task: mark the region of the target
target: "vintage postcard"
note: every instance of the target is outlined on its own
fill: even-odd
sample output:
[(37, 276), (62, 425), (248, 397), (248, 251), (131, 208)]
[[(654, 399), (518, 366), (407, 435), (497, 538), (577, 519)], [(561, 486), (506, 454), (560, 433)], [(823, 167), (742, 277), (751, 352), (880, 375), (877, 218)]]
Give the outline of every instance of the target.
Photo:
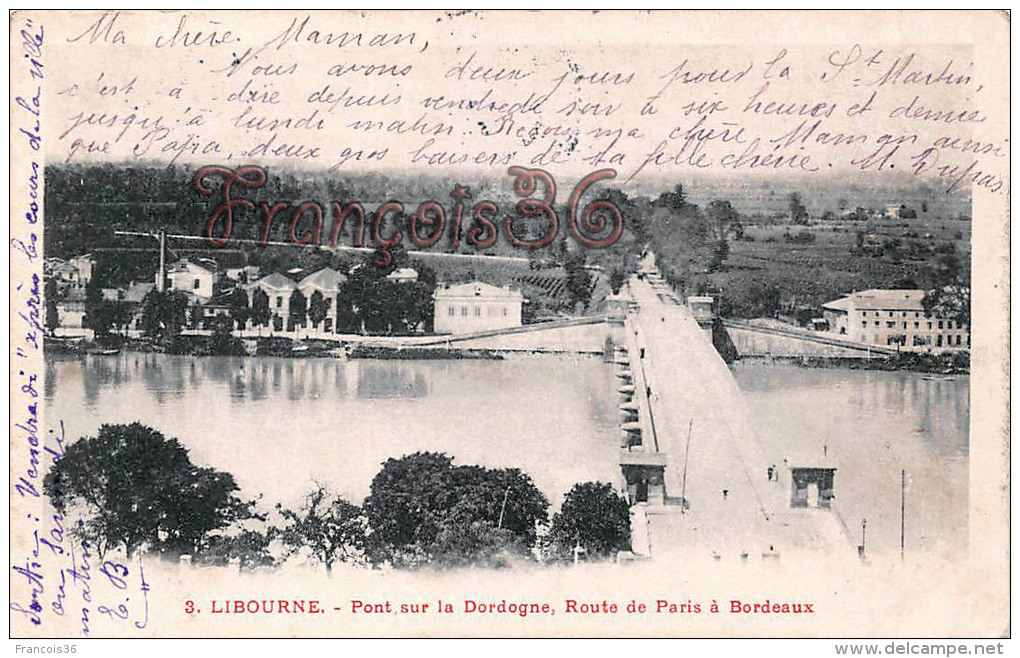
[(403, 637), (1000, 638), (1009, 635), (1009, 15), (993, 11), (694, 12), (600, 11), (233, 11), (19, 11), (10, 15), (10, 633), (13, 638)]

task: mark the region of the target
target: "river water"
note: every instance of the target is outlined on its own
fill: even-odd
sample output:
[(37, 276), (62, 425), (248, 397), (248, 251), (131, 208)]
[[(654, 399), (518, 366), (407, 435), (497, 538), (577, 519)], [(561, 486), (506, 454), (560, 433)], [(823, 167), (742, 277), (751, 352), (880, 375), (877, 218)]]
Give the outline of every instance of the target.
[(323, 482), (357, 504), (368, 494), (370, 481), (385, 460), (418, 451), (443, 451), (462, 464), (521, 468), (556, 506), (574, 483), (597, 479), (617, 484), (619, 435), (614, 377), (610, 366), (593, 357), (547, 357), (494, 360), (341, 360), (326, 358), (293, 359), (269, 357), (197, 357), (125, 352), (118, 355), (47, 360), (46, 394), (48, 419), (64, 418), (69, 440), (96, 432), (100, 424), (139, 421), (183, 441), (195, 463), (231, 472), (246, 495), (263, 494), (265, 504), (296, 505), (315, 482)]
[[(142, 422), (182, 441), (196, 463), (231, 472), (246, 495), (263, 495), (263, 506), (296, 505), (317, 480), (359, 504), (382, 461), (420, 450), (447, 452), (457, 463), (522, 468), (556, 506), (573, 483), (591, 479), (619, 483), (616, 382), (611, 367), (594, 358), (546, 356), (503, 360), (402, 361), (178, 356), (127, 352), (114, 356), (48, 357), (45, 396), (48, 422), (64, 419), (68, 440), (95, 433), (101, 423)], [(900, 537), (900, 473), (906, 469), (905, 521), (907, 549), (959, 554), (967, 539), (968, 378), (935, 379), (916, 373), (813, 369), (771, 364), (737, 364), (732, 369), (765, 452), (799, 461), (823, 458), (836, 466), (836, 505), (853, 539), (860, 536), (862, 518), (866, 518), (868, 551), (898, 552)]]
[[(804, 368), (794, 365), (755, 363), (737, 363), (732, 368), (759, 439), (769, 454), (786, 455), (810, 465), (825, 460), (837, 468), (835, 480), (836, 507), (849, 529), (854, 544), (860, 544), (863, 518), (867, 520), (866, 543), (869, 553), (897, 554), (900, 550), (902, 501), (905, 550), (933, 553), (946, 558), (959, 557), (968, 539), (969, 376), (939, 377), (910, 372), (861, 371), (842, 368)], [(906, 470), (905, 486), (901, 501), (902, 472)]]

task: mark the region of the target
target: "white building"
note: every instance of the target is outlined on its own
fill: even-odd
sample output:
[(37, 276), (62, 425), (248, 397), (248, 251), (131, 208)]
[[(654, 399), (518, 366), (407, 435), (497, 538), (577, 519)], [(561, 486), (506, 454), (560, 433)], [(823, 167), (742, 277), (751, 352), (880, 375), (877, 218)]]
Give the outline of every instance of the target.
[(90, 254), (84, 254), (70, 258), (68, 263), (73, 266), (78, 270), (78, 278), (80, 285), (84, 286), (88, 284), (92, 277), (94, 268), (96, 261), (94, 257)]
[(521, 293), (508, 287), (501, 288), (481, 282), (476, 281), (437, 289), (433, 296), (434, 302), (434, 328), (436, 333), (461, 334), (521, 326), (521, 312), (524, 299)]
[[(326, 267), (305, 277), (296, 285), (305, 297), (309, 315), (309, 324), (313, 324), (313, 328), (329, 332), (335, 331), (338, 321), (337, 297), (343, 284), (348, 279), (336, 270)], [(313, 297), (317, 291), (322, 295), (326, 304), (326, 314), (321, 327), (315, 326), (311, 321), (311, 305)]]
[[(206, 301), (213, 297), (215, 285), (219, 281), (220, 272), (216, 262), (206, 259), (195, 259), (183, 258), (167, 267), (166, 276), (166, 290), (179, 290), (193, 295), (201, 300)], [(158, 270), (155, 276), (158, 284), (159, 274)]]
[(924, 290), (895, 290), (873, 289), (854, 293), (823, 305), (823, 312), (830, 331), (858, 342), (885, 347), (894, 347), (898, 345), (905, 351), (945, 351), (969, 348), (969, 329), (950, 319), (931, 317), (925, 313), (922, 303), (925, 294)]
[(255, 294), (258, 290), (264, 292), (268, 296), (270, 316), (269, 326), (279, 332), (288, 324), (290, 298), (297, 286), (293, 280), (280, 273), (273, 273), (244, 287), (249, 297), (249, 307), (253, 307)]

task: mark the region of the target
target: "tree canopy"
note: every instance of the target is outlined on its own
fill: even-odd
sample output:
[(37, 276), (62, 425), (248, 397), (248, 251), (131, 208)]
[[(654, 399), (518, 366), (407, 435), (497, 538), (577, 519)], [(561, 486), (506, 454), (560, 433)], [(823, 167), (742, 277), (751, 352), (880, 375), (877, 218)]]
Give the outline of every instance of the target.
[(376, 562), (389, 562), (398, 566), (415, 566), (432, 562), (440, 564), (462, 564), (480, 561), (491, 563), (496, 554), (525, 557), (536, 540), (536, 524), (547, 520), (548, 501), (527, 475), (516, 469), (491, 469), (479, 466), (454, 466), (450, 457), (441, 453), (419, 452), (386, 462), (371, 483), (370, 494), (365, 500), (364, 509), (372, 530), (369, 558)]
[(610, 484), (601, 482), (586, 482), (575, 485), (566, 495), (560, 511), (554, 515), (549, 533), (546, 539), (548, 556), (552, 559), (572, 560), (574, 547), (582, 547), (588, 556), (609, 557), (621, 551), (630, 549), (630, 521), (629, 506), (626, 500), (615, 492)]
[(194, 465), (178, 440), (136, 422), (128, 425), (102, 425), (96, 437), (84, 437), (68, 446), (63, 457), (55, 463), (44, 479), (44, 491), (61, 514), (80, 521), (76, 532), (101, 552), (121, 545), (130, 554), (141, 548), (175, 554), (200, 553), (213, 531), (254, 516), (253, 504), (236, 497), (238, 488), (231, 474)]

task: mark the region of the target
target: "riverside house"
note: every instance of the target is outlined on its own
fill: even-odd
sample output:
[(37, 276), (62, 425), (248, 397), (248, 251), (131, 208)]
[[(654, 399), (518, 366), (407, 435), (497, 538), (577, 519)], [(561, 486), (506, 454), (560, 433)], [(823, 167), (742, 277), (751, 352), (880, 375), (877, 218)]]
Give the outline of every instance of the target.
[(441, 334), (461, 334), (522, 326), (521, 312), (524, 299), (521, 293), (508, 287), (502, 288), (478, 281), (438, 288), (434, 295), (434, 322), (435, 332)]
[(885, 347), (899, 345), (903, 351), (936, 352), (968, 349), (970, 340), (968, 328), (950, 319), (933, 317), (926, 314), (922, 304), (925, 294), (925, 290), (897, 290), (871, 289), (851, 294), (823, 305), (823, 312), (830, 331), (857, 342)]

